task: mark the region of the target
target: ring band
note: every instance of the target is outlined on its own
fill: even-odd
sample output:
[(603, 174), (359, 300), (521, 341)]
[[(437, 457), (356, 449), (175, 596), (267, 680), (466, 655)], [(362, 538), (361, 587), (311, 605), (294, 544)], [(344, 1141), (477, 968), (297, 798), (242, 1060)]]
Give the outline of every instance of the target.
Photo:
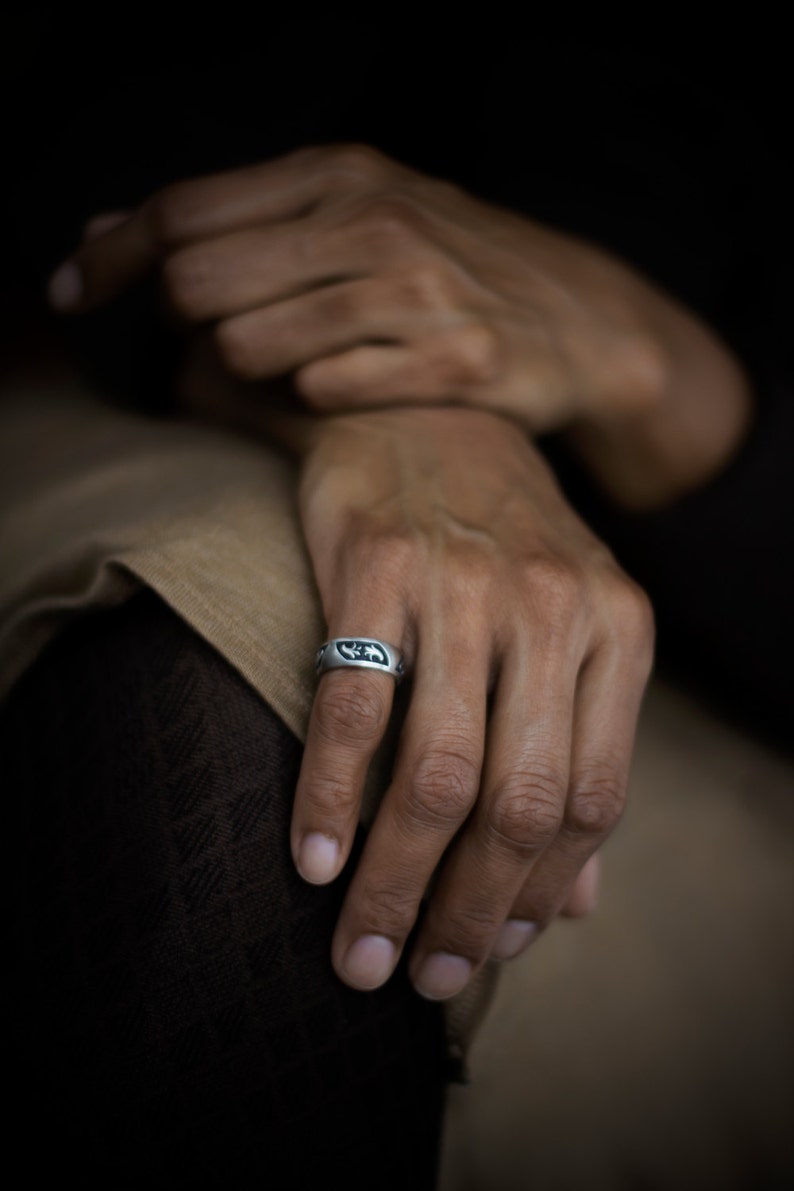
[(358, 637), (330, 639), (319, 648), (316, 655), (315, 668), (318, 676), (331, 669), (348, 667), (374, 670), (389, 674), (399, 683), (405, 677), (404, 658), (400, 651), (394, 646), (377, 639)]

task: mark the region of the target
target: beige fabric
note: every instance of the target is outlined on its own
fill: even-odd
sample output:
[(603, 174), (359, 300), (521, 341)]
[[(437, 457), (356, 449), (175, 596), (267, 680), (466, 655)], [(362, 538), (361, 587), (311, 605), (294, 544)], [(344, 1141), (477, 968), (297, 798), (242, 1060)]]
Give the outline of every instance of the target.
[[(324, 635), (324, 622), (297, 517), (295, 464), (277, 451), (225, 431), (120, 412), (78, 388), (5, 393), (0, 399), (2, 511), (0, 518), (0, 698), (67, 620), (94, 607), (122, 602), (143, 583), (151, 587), (235, 666), (300, 739), (304, 739), (316, 682), (312, 659)], [(446, 1008), (451, 1045), (463, 1051), (487, 1004), (496, 973), (489, 968)], [(392, 732), (371, 767), (364, 816), (367, 820), (386, 785), (395, 743)]]
[(140, 581), (149, 584), (230, 660), (300, 737), (304, 734), (314, 686), (312, 659), (324, 628), (296, 517), (294, 465), (267, 448), (191, 425), (134, 416), (110, 409), (83, 392), (25, 393), (4, 399), (2, 426), (2, 572), (0, 576), (0, 694), (66, 619), (93, 604), (123, 601)]
[[(525, 956), (504, 966), (494, 999), (488, 978), (448, 1007), (451, 1037), (469, 1056), (471, 1084), (451, 1089), (441, 1191), (660, 1191), (772, 1189), (790, 1184), (792, 1085), (794, 775), (791, 765), (721, 725), (700, 708), (656, 682), (652, 685), (641, 719), (628, 813), (606, 849), (602, 904), (591, 920), (556, 925)], [(85, 393), (28, 393), (4, 400), (2, 422), (0, 565), (0, 683), (5, 690), (62, 623), (90, 605), (123, 600), (142, 582), (149, 583), (238, 669), (302, 738), (315, 686), (311, 662), (324, 628), (296, 519), (294, 466), (277, 454), (229, 435), (109, 412)], [(391, 743), (378, 758), (369, 808), (388, 772)]]
[(604, 850), (603, 885), (598, 910), (587, 920), (559, 923), (504, 970), (494, 1002), (470, 1049), (470, 1085), (451, 1088), (441, 1191), (779, 1191), (794, 1186), (794, 763), (730, 729), (689, 697), (656, 681), (651, 685), (640, 720), (627, 814)]

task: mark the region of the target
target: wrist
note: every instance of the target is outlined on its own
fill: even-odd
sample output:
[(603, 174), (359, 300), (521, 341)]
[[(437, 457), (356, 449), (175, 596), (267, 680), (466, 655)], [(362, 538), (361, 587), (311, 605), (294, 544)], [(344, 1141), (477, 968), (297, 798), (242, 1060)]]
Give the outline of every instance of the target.
[(752, 420), (754, 402), (749, 378), (737, 359), (713, 332), (694, 315), (651, 289), (643, 298), (647, 324), (652, 330), (656, 368), (654, 379), (634, 405), (590, 412), (572, 422), (565, 434), (568, 442), (599, 484), (616, 503), (638, 512), (663, 506), (706, 483), (726, 466), (745, 438)]

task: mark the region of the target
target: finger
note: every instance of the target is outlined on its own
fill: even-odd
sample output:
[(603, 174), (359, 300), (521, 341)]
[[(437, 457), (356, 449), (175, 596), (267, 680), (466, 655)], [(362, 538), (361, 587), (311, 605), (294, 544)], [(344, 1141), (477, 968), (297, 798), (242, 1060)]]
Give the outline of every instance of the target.
[(359, 346), (345, 352), (307, 364), (296, 375), (296, 386), (303, 397), (317, 408), (330, 410), (389, 403), (408, 397), (420, 401), (463, 399), (478, 385), (494, 379), (496, 341), (487, 328), (467, 321), (459, 314), (451, 313), (442, 327), (440, 316), (424, 324), (422, 340), (409, 346)]
[(526, 644), (523, 648), (514, 645), (504, 658), (488, 732), (487, 757), (480, 798), (471, 820), (450, 853), (434, 891), (410, 963), (411, 978), (420, 994), (435, 1000), (457, 994), (487, 956), (528, 871), (556, 835), (562, 817), (568, 780), (573, 684), (575, 669), (573, 658)]
[(131, 212), (127, 210), (121, 211), (103, 212), (94, 216), (87, 221), (83, 228), (83, 241), (89, 241), (95, 239), (118, 226), (131, 216)]
[(296, 797), (292, 829), (292, 847), (295, 864), (304, 879), (314, 884), (324, 884), (334, 879), (344, 866), (350, 851), (357, 822), (368, 768), (385, 732), (393, 700), (393, 680), (386, 676), (345, 670), (325, 674), (320, 682), (312, 711)]
[(302, 150), (272, 162), (172, 184), (149, 198), (129, 218), (100, 238), (86, 241), (54, 272), (48, 287), (48, 299), (57, 310), (72, 313), (85, 311), (117, 295), (151, 269), (153, 265), (176, 247), (259, 223), (295, 218), (316, 202), (328, 184), (325, 173), (311, 168), (313, 150)]
[[(570, 893), (560, 912), (561, 916), (572, 918), (585, 917), (594, 910), (597, 902), (601, 865), (599, 853), (595, 853), (587, 861), (575, 880)], [(499, 960), (505, 960), (514, 958), (526, 950), (539, 934), (538, 924), (528, 919), (519, 917), (517, 908), (500, 929), (489, 958)]]
[(320, 233), (310, 220), (294, 220), (274, 227), (264, 226), (244, 229), (182, 248), (169, 255), (163, 266), (163, 283), (166, 299), (174, 313), (186, 320), (195, 322), (241, 315), (274, 302), (279, 302), (364, 268), (364, 262), (347, 236), (330, 234), (325, 228)]
[(488, 643), (483, 635), (467, 647), (445, 635), (432, 640), (421, 639), (409, 710), (403, 730), (400, 752), (393, 780), (380, 806), (347, 895), (332, 943), (332, 961), (340, 977), (354, 988), (375, 988), (389, 977), (416, 922), (422, 899), (444, 852), (465, 819), (477, 797), (484, 739), (489, 661)]
[(64, 313), (78, 313), (88, 310), (114, 296), (145, 275), (153, 266), (161, 251), (152, 227), (149, 207), (143, 207), (114, 225), (104, 227), (101, 233), (92, 234), (92, 221), (88, 224), (82, 243), (73, 255), (57, 269), (50, 279), (47, 289), (48, 300), (55, 309)]
[(597, 851), (588, 860), (577, 876), (570, 893), (560, 912), (562, 916), (574, 918), (585, 917), (594, 911), (597, 904), (601, 873), (601, 860), (600, 855)]
[[(345, 864), (353, 842), (369, 765), (384, 736), (393, 704), (395, 680), (389, 675), (358, 668), (344, 668), (325, 672), (319, 679), (308, 726), (306, 742), (295, 798), (291, 829), (291, 846), (295, 864), (304, 879), (321, 885), (334, 879)], [(341, 606), (329, 627), (330, 637), (374, 637), (400, 647), (405, 635), (404, 612), (398, 603), (385, 597), (380, 603), (357, 592)]]
[(277, 302), (225, 320), (217, 327), (216, 338), (222, 355), (231, 372), (247, 379), (262, 379), (290, 371), (315, 359), (326, 357), (373, 340), (387, 341), (373, 349), (383, 368), (389, 370), (395, 357), (394, 342), (406, 343), (428, 331), (428, 318), (397, 304), (390, 282), (377, 278), (367, 278), (323, 287), (290, 300)]
[[(319, 312), (334, 323), (350, 324), (373, 312), (421, 325), (434, 321), (449, 327), (454, 302), (439, 278), (443, 264), (428, 245), (413, 244), (410, 253), (403, 242), (373, 230), (371, 219), (358, 208), (341, 205), (306, 216), (237, 230), (189, 244), (171, 252), (164, 264), (164, 285), (174, 311), (190, 321), (231, 318), (330, 284), (333, 297)], [(369, 288), (344, 284), (345, 280), (369, 280)], [(309, 295), (319, 300), (329, 295)]]
[[(617, 825), (625, 804), (636, 724), (647, 672), (645, 660), (605, 648), (593, 655), (581, 674), (576, 703), (570, 784), (560, 833), (532, 870), (510, 911), (509, 922), (529, 923), (542, 930), (571, 899), (575, 911), (586, 908), (592, 892), (593, 869), (587, 879), (583, 876), (586, 866)], [(496, 945), (496, 958), (508, 958), (505, 949), (509, 949), (506, 938)]]

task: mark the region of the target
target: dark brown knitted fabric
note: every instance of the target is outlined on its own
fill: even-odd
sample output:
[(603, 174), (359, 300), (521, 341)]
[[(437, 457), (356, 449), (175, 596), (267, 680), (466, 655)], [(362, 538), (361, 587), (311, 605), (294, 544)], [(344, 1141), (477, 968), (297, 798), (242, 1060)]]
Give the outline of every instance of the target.
[(11, 923), (5, 1078), (13, 1102), (5, 1156), (21, 1161), (31, 1185), (53, 1172), (83, 1188), (284, 1188), (313, 1186), (321, 1176), (344, 1188), (435, 1187), (446, 1072), (441, 1008), (415, 995), (402, 967), (384, 989), (357, 994), (341, 984), (331, 969), (328, 952), (347, 877), (323, 889), (300, 880), (288, 854), (289, 821), (301, 745), (242, 679), (155, 596), (146, 592), (119, 609), (86, 618), (56, 642), (18, 685), (0, 722), (0, 744), (6, 813), (2, 864)]

